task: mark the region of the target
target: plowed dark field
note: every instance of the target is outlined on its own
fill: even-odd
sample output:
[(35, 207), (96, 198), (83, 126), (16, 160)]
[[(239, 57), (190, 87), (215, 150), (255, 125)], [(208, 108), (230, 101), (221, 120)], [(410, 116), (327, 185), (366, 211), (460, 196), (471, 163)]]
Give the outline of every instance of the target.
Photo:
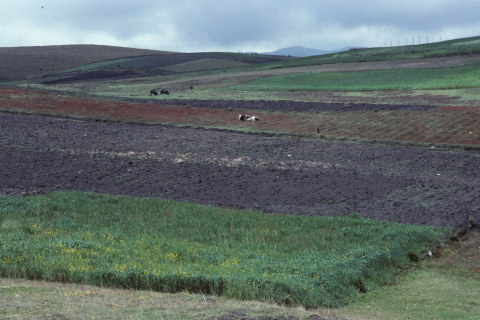
[(315, 216), (343, 216), (354, 212), (366, 217), (411, 224), (451, 226), (464, 229), (469, 227), (468, 219), (472, 216), (480, 222), (480, 156), (473, 152), (453, 152), (409, 148), (402, 144), (389, 146), (337, 143), (286, 138), (281, 136), (201, 129), (70, 118), (53, 116), (20, 114), (0, 112), (0, 192), (8, 196), (23, 196), (59, 190), (79, 190), (113, 194), (164, 198), (216, 206), (261, 210), (265, 212)]
[(424, 111), (437, 108), (432, 105), (407, 105), (401, 104), (397, 105), (387, 104), (346, 103), (323, 103), (319, 102), (315, 103), (309, 102), (279, 100), (281, 101), (255, 100), (239, 100), (235, 101), (215, 100), (185, 100), (181, 99), (161, 100), (153, 101), (145, 99), (123, 99), (126, 101), (140, 103), (152, 103), (165, 105), (188, 106), (198, 108), (221, 109), (219, 110), (232, 109), (239, 110), (243, 109), (264, 111), (291, 112), (341, 112), (364, 111)]

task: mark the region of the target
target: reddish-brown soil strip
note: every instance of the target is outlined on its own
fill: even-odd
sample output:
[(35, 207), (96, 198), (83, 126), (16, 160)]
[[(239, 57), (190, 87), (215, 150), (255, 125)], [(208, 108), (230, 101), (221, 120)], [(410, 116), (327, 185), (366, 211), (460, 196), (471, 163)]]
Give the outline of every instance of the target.
[(480, 145), (480, 107), (463, 106), (459, 107), (441, 107), (437, 109), (426, 111), (363, 111), (341, 112), (300, 113), (256, 112), (261, 121), (251, 123), (238, 121), (238, 113), (243, 110), (234, 112), (225, 110), (176, 106), (167, 106), (145, 103), (130, 103), (111, 101), (101, 101), (88, 99), (67, 97), (48, 92), (24, 90), (15, 88), (0, 88), (0, 108), (4, 110), (23, 111), (45, 114), (57, 114), (113, 120), (160, 123), (166, 124), (224, 128), (260, 132), (269, 132), (289, 134), (315, 134), (327, 136), (339, 136), (366, 139), (394, 140), (427, 143), (443, 143), (465, 145)]

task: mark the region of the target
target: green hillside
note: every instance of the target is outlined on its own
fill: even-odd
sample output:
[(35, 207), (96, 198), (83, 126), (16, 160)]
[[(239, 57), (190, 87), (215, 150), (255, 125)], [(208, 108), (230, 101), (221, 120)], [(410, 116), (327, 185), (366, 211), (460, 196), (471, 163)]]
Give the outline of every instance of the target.
[(326, 91), (360, 91), (393, 90), (442, 90), (466, 88), (476, 88), (480, 87), (480, 61), (465, 67), (437, 69), (412, 69), (345, 72), (305, 73), (297, 73), (263, 78), (231, 87), (227, 90), (279, 91)]
[(267, 67), (272, 68), (301, 66), (310, 65), (318, 65), (335, 63), (358, 62), (406, 59), (416, 59), (463, 55), (476, 54), (480, 53), (480, 36), (446, 41), (428, 44), (414, 45), (409, 45), (393, 47), (358, 49), (337, 53), (318, 56), (312, 56), (304, 58), (299, 58), (276, 63), (272, 63)]

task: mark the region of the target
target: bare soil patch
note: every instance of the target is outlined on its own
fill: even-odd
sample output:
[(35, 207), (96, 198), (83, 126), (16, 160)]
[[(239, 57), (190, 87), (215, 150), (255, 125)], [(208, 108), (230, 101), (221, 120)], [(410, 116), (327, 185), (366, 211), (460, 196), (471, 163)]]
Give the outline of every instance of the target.
[(61, 190), (79, 190), (113, 194), (164, 198), (216, 206), (261, 210), (265, 212), (317, 216), (342, 216), (355, 212), (367, 217), (411, 224), (449, 226), (465, 229), (470, 228), (469, 217), (474, 217), (474, 221), (480, 221), (479, 174), (480, 157), (476, 153), (410, 149), (402, 145), (386, 147), (382, 146), (336, 143), (283, 138), (275, 135), (238, 133), (229, 131), (170, 127), (162, 125), (153, 125), (7, 113), (1, 112), (0, 117), (0, 191), (7, 196), (22, 196)]
[(122, 100), (135, 103), (153, 103), (159, 105), (186, 106), (198, 108), (204, 108), (224, 110), (254, 110), (276, 112), (342, 112), (365, 111), (397, 111), (401, 110), (408, 111), (424, 111), (437, 108), (433, 105), (415, 104), (380, 104), (358, 103), (351, 102), (341, 103), (310, 102), (300, 101), (279, 100), (275, 101), (267, 100), (200, 100), (170, 99), (154, 100), (134, 98), (121, 99)]

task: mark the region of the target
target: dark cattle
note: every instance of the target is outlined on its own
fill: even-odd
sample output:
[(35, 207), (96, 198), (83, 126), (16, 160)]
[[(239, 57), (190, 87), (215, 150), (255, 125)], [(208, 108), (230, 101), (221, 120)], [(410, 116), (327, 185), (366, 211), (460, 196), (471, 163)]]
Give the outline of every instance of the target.
[(161, 90), (160, 94), (162, 94), (169, 95), (169, 91), (167, 90)]
[(150, 95), (158, 95), (158, 92), (155, 90), (151, 90), (150, 93)]

